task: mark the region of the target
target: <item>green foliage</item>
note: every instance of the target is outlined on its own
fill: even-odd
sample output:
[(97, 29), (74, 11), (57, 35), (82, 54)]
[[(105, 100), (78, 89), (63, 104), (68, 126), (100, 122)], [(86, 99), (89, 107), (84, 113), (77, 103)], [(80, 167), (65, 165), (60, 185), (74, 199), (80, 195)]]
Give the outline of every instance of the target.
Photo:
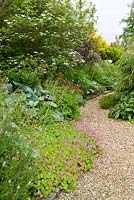
[(0, 0), (0, 28), (5, 25), (4, 20), (6, 18), (8, 18), (12, 13), (13, 15), (13, 11), (17, 5), (21, 5), (22, 1), (21, 2), (18, 0)]
[(25, 120), (24, 118), (22, 121), (22, 117), (20, 113), (21, 109), (19, 103), (16, 103), (8, 105), (5, 101), (5, 99), (1, 94), (0, 97), (1, 106), (0, 121), (0, 143), (3, 145), (0, 145), (0, 199), (4, 200), (11, 199), (27, 199), (29, 196), (29, 189), (31, 188), (31, 184), (35, 179), (35, 168), (34, 164), (35, 156), (34, 150), (30, 147), (30, 141), (28, 142), (27, 138), (22, 135), (21, 126), (18, 125), (22, 124)]
[[(15, 92), (7, 95), (6, 101), (9, 106), (15, 102), (21, 103), (22, 107), (22, 111), (23, 109), (25, 112), (25, 117), (27, 118), (36, 119), (36, 120), (41, 122), (41, 120), (44, 124), (51, 123), (52, 123), (57, 120), (63, 120), (63, 116), (57, 109), (58, 106), (57, 105), (53, 100), (54, 100), (49, 91), (45, 90), (39, 85), (33, 88), (31, 88), (22, 84), (14, 82), (11, 84), (4, 85), (3, 89), (4, 89), (9, 92), (13, 92), (15, 89)], [(19, 98), (20, 96), (20, 100)]]
[(89, 131), (89, 134), (82, 131), (76, 130), (73, 125), (61, 124), (57, 124), (55, 125), (51, 125), (46, 127), (42, 127), (41, 133), (33, 131), (33, 137), (34, 139), (33, 146), (38, 149), (39, 153), (38, 167), (39, 171), (37, 178), (38, 179), (34, 185), (37, 190), (37, 194), (43, 194), (45, 197), (52, 192), (55, 188), (59, 186), (59, 187), (67, 192), (74, 190), (76, 186), (76, 182), (77, 178), (81, 176), (84, 171), (90, 171), (93, 167), (94, 159), (96, 155), (101, 152), (94, 139), (91, 137), (92, 131)]
[[(24, 108), (25, 112), (25, 117), (28, 117), (32, 119), (36, 119), (38, 121), (42, 121), (44, 124), (51, 123), (58, 120), (62, 121), (64, 119), (78, 119), (80, 115), (80, 113), (79, 104), (82, 103), (83, 99), (79, 92), (81, 90), (77, 89), (74, 89), (67, 86), (61, 85), (57, 82), (49, 82), (45, 83), (45, 88), (49, 89), (48, 90), (44, 90), (40, 85), (33, 87), (32, 88), (19, 83), (13, 81), (13, 83), (11, 84), (7, 84), (3, 86), (3, 89), (9, 92), (9, 94), (7, 94), (7, 103), (10, 104), (18, 100), (19, 102), (19, 96), (22, 96), (22, 103), (21, 103)], [(51, 96), (51, 92), (52, 94), (54, 96)]]
[[(33, 196), (41, 198), (41, 196), (45, 197), (53, 191), (59, 186), (67, 192), (75, 188), (77, 180), (83, 172), (87, 171), (92, 169), (96, 155), (101, 151), (96, 142), (91, 135), (94, 135), (91, 128), (88, 132), (84, 132), (85, 126), (82, 131), (76, 129), (73, 125), (63, 123), (64, 118), (69, 119), (78, 118), (80, 113), (79, 108), (79, 104), (83, 102), (82, 91), (84, 91), (86, 95), (100, 90), (100, 85), (93, 80), (90, 80), (86, 72), (76, 68), (83, 66), (85, 62), (78, 64), (78, 54), (77, 50), (83, 43), (87, 35), (87, 31), (93, 30), (95, 21), (95, 7), (92, 3), (87, 9), (83, 1), (76, 1), (73, 3), (69, 0), (58, 1), (52, 0), (13, 0), (12, 5), (4, 4), (2, 15), (0, 34), (0, 39), (1, 43), (0, 50), (0, 74), (6, 75), (8, 83), (4, 87), (1, 101), (2, 111), (0, 116), (1, 120), (0, 139), (3, 145), (0, 149), (1, 159), (0, 163), (1, 167), (0, 174), (1, 184), (0, 188), (2, 192), (0, 198), (4, 200), (11, 199), (28, 199), (29, 193)], [(64, 81), (62, 84), (51, 82), (46, 83), (46, 79), (56, 77), (61, 71), (64, 75), (68, 70), (68, 76), (69, 82)], [(70, 79), (69, 74), (72, 70), (72, 74)], [(44, 89), (41, 85), (45, 85)], [(9, 2), (5, 0), (2, 2)], [(10, 9), (5, 10), (6, 7)], [(63, 82), (63, 76), (61, 82)]]
[(129, 120), (130, 122), (134, 121), (134, 93), (133, 91), (127, 94), (128, 95), (123, 95), (117, 103), (112, 109), (109, 114), (109, 117), (117, 119), (120, 118), (124, 120)]
[(117, 77), (118, 71), (118, 67), (116, 65), (112, 64), (107, 61), (102, 61), (101, 63), (97, 64), (90, 69), (89, 70), (88, 72), (91, 79), (91, 80), (95, 80), (98, 83), (103, 86), (107, 89), (110, 90), (108, 89), (113, 89), (115, 85)]
[(117, 86), (117, 93), (122, 94), (126, 93), (126, 94), (130, 92), (134, 89), (134, 53), (132, 52), (128, 52), (124, 54), (119, 61), (118, 64), (120, 68), (119, 80)]
[(116, 87), (116, 94), (119, 100), (112, 110), (110, 111), (109, 116), (117, 119), (117, 118), (121, 118), (125, 120), (133, 120), (134, 116), (134, 109), (133, 105), (134, 99), (134, 92), (133, 94), (134, 86), (134, 64), (133, 66), (134, 60), (134, 53), (132, 52), (128, 52), (122, 56), (118, 63), (120, 68), (120, 71), (118, 83)]
[(114, 94), (109, 94), (105, 96), (100, 99), (99, 102), (100, 107), (104, 109), (108, 109), (114, 106), (116, 102)]
[(97, 34), (96, 32), (92, 31), (87, 37), (87, 41), (88, 45), (90, 45), (91, 50), (100, 56), (101, 59), (106, 60), (112, 60), (113, 63), (120, 59), (120, 57), (121, 57), (123, 53), (121, 49), (113, 46), (109, 46), (106, 42), (102, 37), (102, 36)]
[(33, 169), (32, 164), (34, 157), (31, 156), (31, 152), (30, 148), (28, 149), (26, 140), (23, 139), (20, 134), (12, 133), (11, 132), (13, 128), (9, 127), (11, 131), (2, 131), (0, 138), (1, 145), (0, 150), (0, 158), (1, 156), (0, 165), (0, 199), (4, 200), (11, 199), (26, 199), (29, 195), (29, 191), (28, 191), (31, 186), (35, 173)]
[(3, 74), (6, 75), (9, 81), (10, 82), (14, 81), (19, 83), (33, 87), (41, 82), (47, 77), (46, 73), (48, 73), (48, 67), (44, 60), (38, 56), (37, 55), (35, 56), (30, 56), (26, 58), (23, 56), (13, 58), (6, 61), (6, 64), (4, 64), (3, 68), (0, 69), (5, 70)]
[(116, 47), (109, 47), (107, 53), (107, 58), (108, 60), (112, 60), (113, 62), (114, 63), (120, 59), (123, 53), (122, 50)]
[(65, 78), (71, 81), (80, 85), (80, 89), (84, 92), (83, 95), (85, 98), (88, 94), (89, 95), (93, 93), (98, 93), (96, 92), (102, 91), (105, 89), (93, 79), (91, 79), (91, 77), (89, 75), (91, 68), (92, 67), (88, 67), (88, 70), (84, 69), (76, 69), (69, 71), (71, 70), (66, 70), (64, 74), (65, 74)]
[(54, 97), (55, 97), (58, 108), (59, 111), (61, 112), (65, 119), (78, 119), (80, 115), (80, 113), (79, 104), (82, 103), (83, 99), (81, 95), (79, 93), (79, 89), (76, 89), (76, 90), (67, 86), (61, 85), (58, 81), (56, 82), (51, 82), (53, 81), (45, 83), (46, 88), (51, 92)]
[(120, 49), (116, 47), (108, 46), (108, 47), (103, 50), (102, 48), (100, 51), (100, 55), (103, 60), (110, 60), (114, 63), (120, 59), (123, 53), (124, 52)]
[(109, 117), (112, 117), (116, 119), (120, 118), (131, 121), (134, 119), (134, 85), (134, 64), (133, 66), (134, 60), (134, 53), (132, 52), (128, 52), (124, 54), (118, 62), (119, 67), (120, 71), (118, 78), (117, 84), (115, 88), (115, 94), (117, 98), (118, 102), (116, 104), (112, 109), (109, 114)]

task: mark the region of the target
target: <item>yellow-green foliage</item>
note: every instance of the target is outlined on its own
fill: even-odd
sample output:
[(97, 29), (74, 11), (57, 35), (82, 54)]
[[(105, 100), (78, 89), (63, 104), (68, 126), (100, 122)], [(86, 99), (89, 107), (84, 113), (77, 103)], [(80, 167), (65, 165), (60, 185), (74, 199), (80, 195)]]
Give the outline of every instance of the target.
[(107, 49), (110, 47), (108, 45), (101, 35), (100, 35), (95, 32), (90, 33), (87, 37), (87, 41), (91, 42), (91, 40), (94, 45), (94, 49), (97, 53), (102, 54), (107, 51)]
[(121, 58), (123, 51), (116, 47), (112, 47), (106, 43), (106, 42), (101, 35), (100, 35), (95, 32), (93, 32), (87, 36), (87, 40), (88, 42), (92, 42), (94, 47), (94, 51), (99, 54), (102, 59), (105, 60), (113, 60), (111, 61), (115, 62), (120, 59), (120, 56)]

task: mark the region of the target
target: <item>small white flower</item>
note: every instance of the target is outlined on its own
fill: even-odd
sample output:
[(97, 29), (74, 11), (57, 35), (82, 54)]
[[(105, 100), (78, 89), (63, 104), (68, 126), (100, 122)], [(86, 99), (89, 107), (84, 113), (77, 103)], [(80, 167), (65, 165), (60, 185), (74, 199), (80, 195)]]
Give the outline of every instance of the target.
[(6, 165), (6, 161), (4, 161), (2, 165), (4, 168)]
[(20, 186), (18, 184), (17, 189), (20, 189)]
[(30, 185), (31, 183), (31, 181), (29, 181), (27, 185)]
[(8, 183), (10, 184), (11, 183), (11, 179), (9, 179)]

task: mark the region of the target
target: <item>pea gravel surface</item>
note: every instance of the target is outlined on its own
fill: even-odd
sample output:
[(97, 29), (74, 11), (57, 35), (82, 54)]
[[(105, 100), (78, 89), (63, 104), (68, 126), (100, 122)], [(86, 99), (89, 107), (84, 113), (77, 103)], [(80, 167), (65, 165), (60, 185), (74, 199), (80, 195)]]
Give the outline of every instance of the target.
[(102, 156), (96, 160), (95, 167), (92, 172), (87, 173), (78, 181), (76, 191), (68, 194), (62, 192), (57, 200), (134, 200), (134, 124), (131, 124), (126, 121), (109, 119), (108, 116), (108, 110), (104, 110), (99, 107), (98, 100), (101, 97), (97, 97), (97, 98), (90, 100), (81, 108), (82, 120), (83, 121), (89, 122), (90, 125), (97, 130), (100, 139), (100, 143), (103, 147), (104, 151), (103, 156)]

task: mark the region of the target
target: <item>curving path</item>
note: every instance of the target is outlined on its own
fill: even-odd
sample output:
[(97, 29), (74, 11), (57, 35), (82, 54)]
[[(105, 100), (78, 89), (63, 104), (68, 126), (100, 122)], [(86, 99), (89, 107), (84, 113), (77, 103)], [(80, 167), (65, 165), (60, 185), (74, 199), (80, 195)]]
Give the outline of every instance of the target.
[(130, 124), (127, 122), (119, 120), (116, 121), (112, 119), (108, 119), (108, 111), (100, 109), (98, 102), (98, 97), (95, 99), (89, 100), (81, 110), (82, 117), (84, 121), (88, 121), (95, 129), (97, 129), (103, 143), (104, 149), (104, 153), (102, 157), (97, 160), (95, 169), (91, 172), (86, 174), (81, 180), (79, 180), (76, 192), (68, 194), (62, 193), (59, 198), (59, 200), (134, 200), (134, 125)]

